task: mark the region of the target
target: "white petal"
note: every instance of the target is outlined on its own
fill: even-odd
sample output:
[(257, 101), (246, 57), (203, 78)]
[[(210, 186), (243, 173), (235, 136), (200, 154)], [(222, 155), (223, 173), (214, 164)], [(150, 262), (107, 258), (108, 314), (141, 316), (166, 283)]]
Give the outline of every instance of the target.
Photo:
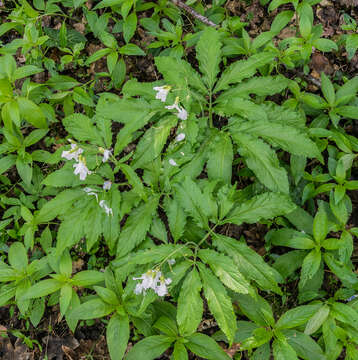
[(106, 190), (110, 190), (112, 185), (112, 182), (110, 181), (105, 181), (103, 185), (103, 189)]
[(184, 133), (181, 133), (176, 136), (176, 141), (179, 142), (184, 140), (186, 136)]
[(173, 166), (178, 166), (178, 165), (174, 159), (169, 159), (169, 164)]

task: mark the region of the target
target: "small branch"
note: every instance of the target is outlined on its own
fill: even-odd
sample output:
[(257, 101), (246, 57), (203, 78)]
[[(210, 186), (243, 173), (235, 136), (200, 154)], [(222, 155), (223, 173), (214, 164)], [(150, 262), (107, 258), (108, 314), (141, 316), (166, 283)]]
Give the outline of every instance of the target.
[(200, 14), (180, 0), (171, 0), (172, 3), (178, 7), (184, 10), (203, 23), (209, 26), (214, 27), (218, 27), (218, 25), (211, 21), (206, 17)]

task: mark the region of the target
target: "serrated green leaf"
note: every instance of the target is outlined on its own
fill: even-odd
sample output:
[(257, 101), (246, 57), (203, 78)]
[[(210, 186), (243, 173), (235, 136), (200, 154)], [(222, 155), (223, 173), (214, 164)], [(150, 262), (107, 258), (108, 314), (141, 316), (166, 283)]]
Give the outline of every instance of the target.
[(227, 184), (231, 184), (232, 171), (233, 151), (232, 143), (230, 138), (227, 134), (222, 132), (218, 132), (211, 145), (210, 151), (208, 155), (209, 157), (207, 164), (207, 170), (208, 176), (210, 180), (219, 180)]
[(253, 76), (256, 72), (258, 68), (272, 62), (276, 55), (268, 52), (261, 52), (263, 53), (256, 54), (250, 57), (246, 60), (241, 60), (236, 62), (232, 64), (226, 69), (216, 85), (214, 92), (215, 93), (221, 90), (224, 90), (228, 88), (230, 84), (237, 83), (241, 81), (246, 78)]
[(253, 290), (249, 282), (245, 278), (238, 270), (233, 261), (229, 257), (219, 253), (213, 250), (206, 249), (198, 251), (198, 255), (203, 262), (209, 265), (212, 270), (216, 276), (220, 279), (222, 283), (232, 290), (239, 293), (247, 294)]
[(316, 144), (304, 133), (298, 129), (290, 126), (284, 126), (280, 124), (274, 123), (262, 119), (257, 121), (251, 121), (235, 123), (230, 128), (231, 133), (240, 134), (243, 132), (262, 138), (274, 146), (277, 146), (295, 155), (300, 155), (312, 158), (315, 157), (322, 159), (320, 152)]
[(287, 173), (284, 168), (280, 167), (278, 159), (273, 149), (261, 140), (245, 134), (239, 134), (241, 135), (234, 138), (238, 145), (239, 154), (244, 158), (247, 165), (256, 175), (260, 181), (262, 183), (268, 188), (273, 191), (278, 191), (287, 194), (289, 193), (289, 189)]
[(220, 70), (219, 65), (221, 61), (221, 47), (220, 36), (218, 31), (212, 28), (207, 27), (203, 32), (197, 44), (196, 49), (196, 56), (199, 62), (199, 67), (201, 72), (204, 76), (204, 80), (209, 89), (212, 89), (216, 80), (216, 78)]
[(277, 193), (268, 192), (253, 197), (249, 200), (244, 202), (241, 204), (234, 207), (223, 221), (225, 223), (234, 223), (238, 225), (245, 223), (255, 223), (263, 219), (273, 218), (277, 216), (287, 214), (293, 211), (297, 207), (288, 196)]
[(282, 329), (293, 328), (304, 324), (321, 308), (322, 304), (315, 304), (313, 305), (308, 305), (298, 306), (285, 312), (276, 323), (276, 329)]
[(133, 157), (133, 161), (130, 165), (135, 169), (142, 167), (156, 158), (160, 155), (169, 135), (171, 128), (175, 126), (177, 122), (177, 118), (170, 115), (169, 117), (162, 119), (159, 123), (154, 125), (146, 132), (137, 145), (135, 153)]
[(274, 291), (276, 293), (281, 294), (281, 291), (277, 284), (277, 281), (282, 281), (282, 278), (280, 274), (266, 263), (261, 256), (251, 249), (244, 243), (222, 235), (216, 234), (214, 238), (213, 237), (214, 244), (219, 250), (226, 253), (231, 257), (232, 257), (239, 271), (243, 274), (246, 279), (251, 279), (257, 282), (260, 287), (266, 290)]
[(211, 271), (201, 264), (198, 264), (201, 278), (203, 283), (203, 286), (205, 297), (207, 300), (210, 311), (214, 316), (220, 328), (224, 332), (228, 339), (230, 344), (233, 343), (237, 325), (232, 303), (230, 298), (227, 294), (226, 290), (219, 280), (215, 277)]
[(195, 268), (186, 276), (180, 291), (178, 299), (177, 312), (177, 322), (179, 327), (179, 331), (182, 336), (190, 335), (196, 331), (199, 324), (202, 319), (203, 311), (203, 301), (200, 294), (202, 286), (200, 278), (198, 273)]
[(152, 218), (158, 206), (159, 198), (153, 196), (145, 203), (133, 210), (120, 233), (118, 240), (117, 249), (117, 255), (120, 257), (126, 255), (144, 240), (148, 230), (149, 230), (152, 220)]
[(78, 140), (81, 141), (88, 141), (92, 142), (97, 145), (101, 146), (105, 146), (102, 138), (99, 132), (96, 128), (93, 122), (90, 118), (85, 115), (78, 113), (66, 117), (62, 120), (66, 130)]

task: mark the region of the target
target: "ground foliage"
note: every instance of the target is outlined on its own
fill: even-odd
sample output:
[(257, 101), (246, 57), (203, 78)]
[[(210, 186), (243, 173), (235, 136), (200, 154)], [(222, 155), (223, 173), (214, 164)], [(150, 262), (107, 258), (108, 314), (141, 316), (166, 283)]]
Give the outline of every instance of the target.
[(358, 280), (356, 272), (357, 180), (358, 58), (356, 1), (283, 0), (207, 1), (188, 0), (186, 4), (219, 26), (208, 27), (169, 1), (113, 0), (90, 1), (80, 0), (0, 1), (0, 140), (0, 203), (2, 210), (0, 225), (0, 283), (1, 327), (0, 356), (5, 359), (184, 359), (300, 359), (311, 360), (358, 359)]

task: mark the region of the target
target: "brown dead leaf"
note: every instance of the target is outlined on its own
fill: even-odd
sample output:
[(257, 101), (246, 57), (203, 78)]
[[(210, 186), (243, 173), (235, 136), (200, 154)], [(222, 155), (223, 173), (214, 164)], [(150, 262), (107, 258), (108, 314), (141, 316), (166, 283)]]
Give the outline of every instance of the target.
[(321, 53), (316, 52), (312, 54), (311, 63), (311, 69), (319, 73), (323, 72), (327, 75), (331, 75), (334, 71), (332, 66), (327, 58)]
[(73, 336), (68, 336), (63, 338), (52, 336), (47, 336), (42, 339), (42, 342), (45, 344), (43, 352), (40, 359), (44, 359), (46, 354), (48, 359), (49, 360), (65, 360), (64, 355), (66, 355), (66, 351), (73, 350), (79, 347), (79, 343)]

